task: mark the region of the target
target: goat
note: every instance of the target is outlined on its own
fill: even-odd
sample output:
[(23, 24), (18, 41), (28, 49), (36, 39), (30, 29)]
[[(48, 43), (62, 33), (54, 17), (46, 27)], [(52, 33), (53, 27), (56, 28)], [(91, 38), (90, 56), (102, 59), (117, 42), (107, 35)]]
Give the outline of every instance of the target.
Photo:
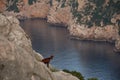
[(54, 56), (52, 54), (50, 57), (42, 59), (42, 62), (48, 65), (46, 66), (49, 67), (50, 60), (53, 59)]

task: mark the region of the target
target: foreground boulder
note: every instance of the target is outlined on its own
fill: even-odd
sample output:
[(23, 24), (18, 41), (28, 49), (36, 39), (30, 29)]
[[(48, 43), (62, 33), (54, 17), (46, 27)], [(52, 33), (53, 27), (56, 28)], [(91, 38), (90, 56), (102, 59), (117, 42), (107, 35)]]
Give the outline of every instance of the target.
[(41, 54), (36, 53), (32, 48), (31, 42), (29, 38), (26, 34), (21, 28), (19, 25), (19, 21), (16, 18), (12, 17), (7, 17), (0, 14), (0, 80), (58, 80), (59, 77), (56, 77), (60, 75), (61, 76), (61, 80), (79, 80), (76, 78), (69, 74), (68, 79), (65, 78), (65, 77), (67, 73), (63, 74), (56, 74), (50, 70), (50, 69), (46, 67), (47, 66), (40, 61), (44, 58), (40, 55)]

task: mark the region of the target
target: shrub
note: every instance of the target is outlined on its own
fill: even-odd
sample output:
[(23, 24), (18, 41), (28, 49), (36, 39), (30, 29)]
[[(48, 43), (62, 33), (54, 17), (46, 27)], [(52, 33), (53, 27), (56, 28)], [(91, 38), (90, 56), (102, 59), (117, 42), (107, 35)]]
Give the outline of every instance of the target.
[(82, 80), (85, 80), (81, 73), (76, 71), (70, 71), (66, 69), (65, 69), (62, 71), (72, 74), (74, 77), (75, 75), (78, 79)]
[[(113, 1), (115, 0), (109, 0), (108, 5), (103, 5), (105, 4), (105, 0), (88, 0), (88, 1), (85, 5), (84, 9), (83, 9), (80, 11), (76, 10), (78, 9), (78, 5), (79, 5), (77, 0), (70, 0), (69, 5), (70, 7), (71, 5), (71, 11), (73, 15), (74, 16), (72, 17), (77, 19), (77, 23), (87, 25), (88, 27), (92, 27), (95, 23), (95, 26), (103, 26), (112, 24), (111, 21), (112, 17), (113, 19), (114, 14), (118, 14), (120, 13), (119, 9), (120, 11), (120, 2), (119, 0)], [(103, 22), (103, 25), (101, 25), (101, 22)], [(93, 4), (96, 6), (95, 8), (93, 5)], [(87, 18), (88, 17), (90, 18)]]
[(8, 0), (6, 6), (8, 11), (20, 12), (19, 11), (17, 5), (18, 0)]
[(61, 1), (59, 0), (55, 0), (59, 2)]
[[(70, 71), (66, 69), (63, 69), (63, 71), (71, 74), (76, 77), (80, 80), (85, 80), (83, 76), (80, 72), (74, 71)], [(96, 78), (89, 78), (86, 80), (99, 80)]]
[(65, 4), (66, 0), (62, 0), (61, 8), (64, 8), (65, 6)]
[(32, 5), (33, 3), (37, 1), (38, 0), (28, 0), (29, 5)]
[(88, 78), (88, 80), (99, 80), (96, 78)]

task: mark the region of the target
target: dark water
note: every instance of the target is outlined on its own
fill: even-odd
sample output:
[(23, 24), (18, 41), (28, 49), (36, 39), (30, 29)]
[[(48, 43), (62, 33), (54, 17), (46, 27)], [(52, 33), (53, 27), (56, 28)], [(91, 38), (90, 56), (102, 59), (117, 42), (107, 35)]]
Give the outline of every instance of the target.
[(21, 21), (21, 24), (23, 28), (26, 32), (31, 38), (33, 46), (33, 47), (36, 51), (40, 53), (45, 57), (47, 57), (51, 55), (52, 53), (55, 56), (51, 63), (54, 67), (58, 68), (63, 69), (75, 70), (81, 72), (84, 76), (86, 78), (92, 77), (96, 77), (100, 80), (120, 80), (120, 54), (114, 53), (113, 50), (114, 46), (111, 44), (104, 42), (98, 42), (86, 41), (70, 40), (69, 37), (68, 30), (62, 27), (58, 27), (48, 24), (45, 20), (33, 19), (34, 20), (29, 20)]

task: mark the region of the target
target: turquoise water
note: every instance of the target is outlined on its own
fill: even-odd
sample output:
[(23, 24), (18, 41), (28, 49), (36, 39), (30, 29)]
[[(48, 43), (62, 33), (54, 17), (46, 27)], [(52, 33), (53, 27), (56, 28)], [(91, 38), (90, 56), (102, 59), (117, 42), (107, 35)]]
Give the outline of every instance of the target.
[(120, 54), (116, 53), (113, 52), (114, 45), (104, 42), (97, 42), (87, 41), (71, 40), (68, 32), (66, 28), (64, 28), (61, 26), (55, 26), (48, 23), (44, 20), (36, 19), (29, 20), (31, 19), (27, 20), (21, 21), (21, 25), (25, 31), (30, 37), (32, 41), (33, 49), (40, 53), (45, 57), (47, 57), (53, 54), (54, 56), (53, 61), (52, 59), (51, 64), (55, 67), (60, 69), (64, 69), (75, 70), (81, 72), (85, 78), (93, 77), (97, 77), (100, 80), (119, 80), (120, 78)]

